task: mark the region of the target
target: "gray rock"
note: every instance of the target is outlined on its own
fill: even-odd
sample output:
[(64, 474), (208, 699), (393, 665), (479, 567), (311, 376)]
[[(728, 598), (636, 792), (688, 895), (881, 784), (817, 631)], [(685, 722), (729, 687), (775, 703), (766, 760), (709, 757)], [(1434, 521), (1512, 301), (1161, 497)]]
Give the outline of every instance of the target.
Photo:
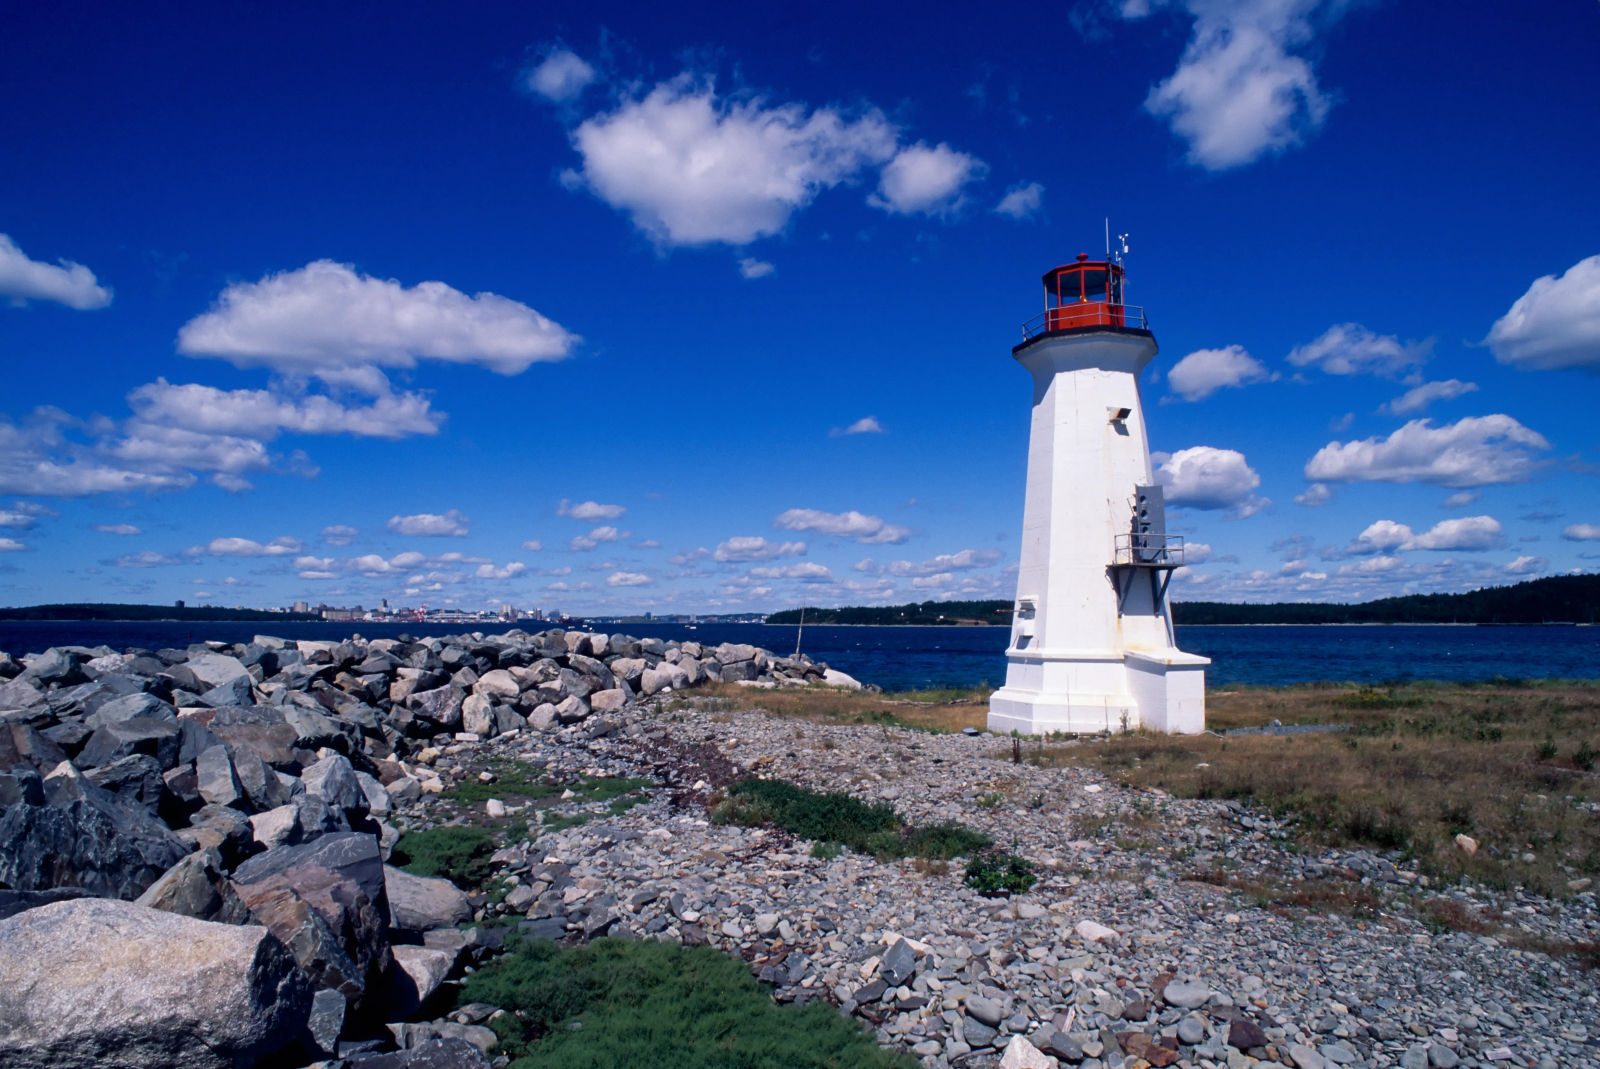
[(1429, 1046), (1428, 1054), (1430, 1065), (1436, 1069), (1455, 1069), (1459, 1064), (1459, 1058), (1455, 1051), (1450, 1048), (1438, 1043), (1434, 1043)]
[(1085, 1055), (1081, 1046), (1064, 1032), (1054, 1031), (1047, 1034), (1038, 1046), (1042, 1052), (1063, 1061), (1074, 1063), (1083, 1061)]
[[(880, 968), (880, 974), (888, 985), (898, 987), (908, 982), (916, 971), (917, 957), (915, 951), (906, 940), (900, 939), (884, 954)], [(970, 998), (967, 1012), (972, 1013)]]
[(254, 841), (267, 849), (297, 843), (302, 831), (299, 820), (299, 806), (287, 804), (248, 817)]
[(591, 713), (590, 705), (586, 699), (578, 696), (568, 696), (560, 701), (555, 708), (556, 717), (563, 724), (577, 723), (587, 718)]
[(1295, 1069), (1325, 1069), (1326, 1061), (1319, 1052), (1308, 1046), (1301, 1044), (1289, 1044), (1287, 1055)]
[(1211, 990), (1206, 983), (1198, 981), (1174, 981), (1168, 983), (1163, 993), (1164, 1000), (1170, 1005), (1186, 1009), (1193, 1009), (1204, 1005), (1210, 996)]
[(468, 695), (464, 700), (462, 706), (462, 727), (464, 731), (471, 732), (483, 737), (490, 737), (495, 734), (494, 703), (488, 695), (479, 692)]
[(222, 860), (219, 850), (209, 849), (196, 852), (181, 860), (154, 882), (136, 901), (138, 905), (201, 920), (238, 924), (248, 919), (248, 913), (239, 901), (222, 870)]
[(975, 993), (966, 996), (965, 1007), (967, 1015), (991, 1027), (996, 1027), (1006, 1016), (1005, 1006), (999, 1001)]
[(447, 880), (414, 875), (396, 867), (385, 865), (383, 869), (392, 926), (398, 929), (418, 931), (449, 927), (470, 920), (472, 908), (467, 896)]
[(0, 1038), (0, 1062), (17, 1069), (96, 1069), (109, 1066), (172, 1066), (224, 1069), (252, 1065), (291, 1042), (305, 1027), (311, 1003), (312, 988), (283, 946), (260, 927), (209, 923), (128, 903), (101, 899), (84, 899), (41, 906), (0, 923)]
[(468, 1040), (452, 1036), (428, 1039), (415, 1046), (391, 1053), (374, 1053), (356, 1056), (345, 1060), (350, 1069), (490, 1069), (491, 1063), (485, 1054)]
[(244, 798), (244, 790), (235, 771), (231, 756), (226, 746), (219, 744), (204, 750), (195, 761), (196, 788), (201, 798), (207, 803), (226, 806), (233, 805)]
[(337, 1052), (338, 1040), (343, 1028), (347, 1010), (347, 1002), (343, 995), (330, 989), (320, 989), (314, 994), (306, 1029), (305, 1044), (313, 1054), (329, 1059)]
[(449, 974), (455, 963), (455, 956), (443, 951), (415, 945), (397, 945), (392, 949), (396, 967), (391, 973), (391, 990), (384, 1007), (385, 1015), (391, 1019), (402, 1019), (413, 1014), (432, 997)]
[(129, 720), (110, 723), (95, 730), (76, 760), (79, 767), (90, 768), (107, 764), (119, 758), (139, 753), (155, 756), (164, 771), (177, 763), (181, 745), (180, 729), (175, 722), (168, 720), (134, 718)]
[(184, 667), (208, 689), (220, 686), (240, 677), (249, 678), (248, 669), (239, 659), (223, 654), (213, 652), (191, 657), (184, 663)]
[(464, 691), (459, 686), (451, 685), (413, 693), (406, 702), (411, 711), (440, 727), (453, 730), (460, 725)]
[(1177, 1035), (1181, 1043), (1192, 1045), (1202, 1043), (1206, 1033), (1204, 1019), (1194, 1016), (1186, 1016), (1179, 1021), (1177, 1027)]
[(352, 815), (364, 814), (367, 810), (367, 798), (348, 759), (340, 754), (331, 754), (307, 767), (299, 777), (307, 794), (323, 799), (328, 805)]

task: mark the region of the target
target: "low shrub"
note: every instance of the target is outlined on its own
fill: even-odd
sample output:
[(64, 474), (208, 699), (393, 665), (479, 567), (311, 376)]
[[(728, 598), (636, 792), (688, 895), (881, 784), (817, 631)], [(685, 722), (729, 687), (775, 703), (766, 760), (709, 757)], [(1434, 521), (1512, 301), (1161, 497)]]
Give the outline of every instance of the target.
[(889, 803), (867, 803), (842, 792), (817, 792), (782, 780), (749, 778), (731, 786), (725, 799), (711, 811), (714, 821), (752, 826), (771, 825), (820, 844), (831, 844), (883, 858), (914, 857), (944, 860), (987, 846), (992, 840), (978, 832), (953, 822), (926, 827), (907, 826)]
[(495, 1029), (514, 1069), (591, 1069), (595, 1066), (661, 1065), (716, 1069), (909, 1069), (916, 1063), (904, 1055), (878, 1048), (869, 1034), (824, 1003), (780, 1007), (751, 976), (744, 963), (706, 947), (681, 947), (668, 942), (603, 939), (566, 949), (548, 941), (512, 941), (512, 951), (468, 976), (462, 984), (461, 1002), (490, 1002), (513, 1012), (496, 1020)]
[(965, 870), (965, 883), (985, 896), (994, 897), (1024, 893), (1032, 888), (1038, 880), (1028, 860), (1001, 848), (996, 847), (979, 852), (970, 859)]
[(490, 875), (492, 870), (489, 859), (497, 848), (495, 833), (488, 829), (479, 827), (448, 826), (407, 833), (401, 836), (392, 850), (390, 860), (392, 864), (416, 875), (445, 878), (465, 890), (477, 889)]

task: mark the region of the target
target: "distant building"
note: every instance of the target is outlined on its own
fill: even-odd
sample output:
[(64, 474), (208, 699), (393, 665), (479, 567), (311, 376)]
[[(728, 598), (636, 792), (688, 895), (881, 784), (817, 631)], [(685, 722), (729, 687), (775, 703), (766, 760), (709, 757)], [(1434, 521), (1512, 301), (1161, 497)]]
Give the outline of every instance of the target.
[(307, 613), (311, 610), (307, 601), (302, 600), (294, 602), (292, 611), (296, 613)]

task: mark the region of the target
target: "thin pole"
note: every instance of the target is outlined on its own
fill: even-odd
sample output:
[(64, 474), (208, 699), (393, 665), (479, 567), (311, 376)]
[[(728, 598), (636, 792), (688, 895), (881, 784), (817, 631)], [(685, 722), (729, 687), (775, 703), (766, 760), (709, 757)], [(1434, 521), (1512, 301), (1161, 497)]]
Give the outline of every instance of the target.
[(797, 638), (794, 656), (799, 657), (801, 649), (801, 639), (803, 635), (804, 619), (805, 606), (802, 604), (800, 615), (800, 620), (797, 632)]
[(1109, 236), (1109, 218), (1106, 216), (1105, 223), (1105, 241), (1106, 257), (1109, 262), (1110, 259)]

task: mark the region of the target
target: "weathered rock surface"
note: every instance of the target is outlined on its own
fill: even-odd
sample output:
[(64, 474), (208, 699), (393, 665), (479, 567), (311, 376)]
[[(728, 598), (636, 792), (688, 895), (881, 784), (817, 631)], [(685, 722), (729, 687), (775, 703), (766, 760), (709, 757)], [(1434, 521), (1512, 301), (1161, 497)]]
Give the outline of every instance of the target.
[(119, 1067), (206, 1069), (249, 1066), (292, 1041), (306, 1025), (313, 989), (282, 945), (261, 927), (208, 923), (124, 902), (101, 899), (86, 899), (41, 906), (0, 923), (0, 1063), (19, 1069), (115, 1069)]

